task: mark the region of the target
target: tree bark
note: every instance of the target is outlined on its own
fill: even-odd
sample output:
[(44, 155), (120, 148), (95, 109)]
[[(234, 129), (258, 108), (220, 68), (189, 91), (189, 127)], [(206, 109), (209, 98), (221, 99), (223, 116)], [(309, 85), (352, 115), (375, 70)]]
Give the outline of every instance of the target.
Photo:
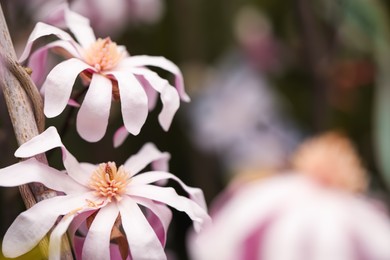
[[(18, 64), (16, 56), (2, 9), (0, 4), (0, 46), (1, 50), (0, 83), (13, 127), (16, 139), (19, 145), (24, 143), (39, 134), (40, 130), (45, 126), (41, 116), (43, 114), (42, 105), (42, 100), (36, 87), (23, 67)], [(41, 200), (53, 197), (57, 195), (55, 191), (48, 189), (39, 183), (32, 183), (32, 184), (20, 186), (20, 192), (26, 207), (29, 208)], [(72, 253), (69, 244), (68, 240), (65, 236), (62, 245), (63, 247), (61, 259), (73, 259)], [(48, 240), (46, 236), (39, 244), (40, 249), (44, 257), (48, 258)], [(42, 154), (35, 157), (40, 161), (47, 164), (46, 155)]]

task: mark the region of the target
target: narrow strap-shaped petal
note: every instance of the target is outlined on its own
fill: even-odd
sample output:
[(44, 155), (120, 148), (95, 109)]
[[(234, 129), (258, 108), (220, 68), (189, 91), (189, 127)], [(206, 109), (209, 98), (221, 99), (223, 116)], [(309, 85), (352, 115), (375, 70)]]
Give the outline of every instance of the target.
[(160, 93), (160, 96), (163, 106), (162, 110), (159, 115), (159, 120), (160, 124), (165, 131), (168, 131), (174, 116), (178, 109), (180, 105), (180, 98), (177, 89), (170, 85), (168, 81), (162, 78), (156, 73), (147, 69), (141, 68), (136, 69), (138, 70), (133, 70), (134, 73), (141, 73), (147, 82), (148, 80), (150, 86)]
[(155, 145), (151, 143), (145, 143), (138, 153), (128, 158), (124, 164), (124, 167), (128, 173), (132, 176), (138, 173), (148, 165), (151, 163), (156, 163), (154, 169), (164, 171), (168, 170), (168, 162), (170, 158), (170, 154), (166, 152), (159, 151)]
[[(148, 80), (146, 80), (142, 73), (139, 75), (136, 74), (138, 73), (133, 73), (137, 76), (136, 77), (143, 87), (148, 98), (148, 108), (150, 112), (156, 105), (158, 96), (158, 92), (153, 88)], [(147, 70), (150, 71), (149, 69), (143, 68), (143, 70)]]
[(68, 41), (59, 40), (48, 44), (38, 49), (32, 53), (30, 57), (28, 63), (28, 67), (32, 68), (32, 72), (31, 76), (34, 82), (38, 85), (42, 84), (46, 75), (46, 71), (47, 65), (46, 63), (48, 50), (55, 48), (60, 48), (73, 57), (81, 58), (79, 51), (74, 44), (72, 44)]
[(171, 179), (174, 180), (179, 183), (184, 190), (189, 194), (190, 198), (194, 201), (205, 210), (207, 210), (207, 208), (203, 192), (201, 189), (188, 186), (177, 177), (173, 174), (161, 171), (152, 171), (150, 172), (146, 172), (133, 177), (131, 183), (136, 185), (137, 184), (148, 184), (156, 182), (163, 180)]
[(96, 38), (94, 33), (90, 25), (90, 23), (88, 19), (72, 11), (68, 8), (66, 8), (65, 13), (65, 21), (68, 27), (82, 47), (87, 48), (94, 42), (96, 41)]
[[(85, 221), (88, 217), (95, 213), (97, 211), (96, 209), (94, 210), (84, 211), (76, 216), (70, 225), (68, 231), (69, 238), (71, 242), (72, 245), (75, 246), (74, 243), (75, 236), (76, 232)], [(81, 253), (80, 254), (81, 256)]]
[(56, 191), (64, 192), (67, 194), (84, 192), (88, 190), (86, 187), (81, 185), (75, 181), (67, 175), (45, 164), (41, 163), (34, 158), (17, 163), (5, 168), (0, 169), (0, 186), (9, 187), (13, 187), (33, 182), (37, 182), (41, 183), (47, 187)]
[(122, 72), (111, 72), (118, 82), (118, 86), (120, 94), (122, 116), (123, 118), (124, 124), (127, 130), (134, 135), (137, 135), (145, 122), (148, 114), (148, 103), (147, 96), (141, 84), (133, 74), (129, 74)]
[(46, 80), (43, 85), (45, 97), (44, 102), (44, 112), (46, 116), (50, 118), (58, 116), (62, 112), (66, 106), (70, 97), (73, 85), (79, 73), (91, 67), (87, 64), (80, 60), (75, 58), (70, 59), (60, 63), (53, 68), (48, 75)]
[(64, 235), (73, 219), (74, 219), (74, 215), (73, 214), (68, 216), (62, 218), (62, 219), (56, 226), (52, 232), (50, 236), (49, 245), (49, 260), (60, 260), (61, 258), (61, 244), (63, 235)]
[(159, 203), (155, 202), (151, 200), (139, 197), (132, 197), (133, 200), (138, 204), (142, 205), (148, 209), (152, 212), (151, 216), (147, 216), (148, 221), (156, 233), (162, 245), (165, 246), (167, 234), (170, 223), (172, 219), (172, 213), (170, 209), (166, 205)]
[(116, 148), (123, 144), (123, 143), (126, 139), (128, 137), (129, 133), (125, 127), (123, 126), (122, 126), (116, 131), (113, 137), (113, 144), (114, 148)]
[(154, 231), (146, 219), (144, 215), (139, 207), (132, 199), (128, 197), (124, 197), (118, 204), (119, 209), (121, 215), (122, 223), (128, 242), (132, 258), (133, 259), (167, 259), (163, 248)]
[(158, 118), (160, 124), (165, 131), (168, 131), (172, 122), (174, 116), (180, 105), (180, 99), (178, 93), (175, 88), (169, 85), (166, 85), (162, 91), (160, 95), (160, 96), (163, 106), (162, 110), (159, 115)]
[(103, 260), (110, 259), (110, 248), (109, 250), (110, 242), (110, 237), (111, 231), (119, 212), (117, 207), (115, 203), (109, 203), (104, 207), (100, 209), (92, 223), (89, 230), (83, 247), (82, 254), (82, 259), (87, 260)]
[(104, 76), (96, 73), (92, 75), (92, 79), (90, 85), (79, 111), (77, 117), (77, 130), (81, 137), (86, 140), (90, 142), (96, 142), (103, 138), (107, 128), (111, 104), (112, 90), (112, 84), (110, 80)]
[(63, 147), (61, 139), (55, 127), (51, 126), (39, 135), (36, 136), (31, 139), (23, 144), (15, 151), (14, 156), (21, 158), (28, 158), (47, 151), (57, 147)]
[(4, 237), (2, 246), (3, 252), (6, 257), (17, 257), (29, 251), (38, 243), (54, 224), (58, 217), (83, 206), (86, 199), (92, 199), (91, 193), (77, 195), (59, 196), (44, 200), (36, 204), (32, 207), (19, 215), (8, 229)]
[(65, 147), (62, 142), (56, 128), (54, 127), (50, 127), (40, 134), (34, 137), (22, 145), (16, 150), (15, 155), (17, 157), (24, 158), (31, 157), (36, 155), (47, 151), (57, 147), (61, 147), (63, 158), (63, 162), (69, 176), (70, 176), (79, 183), (85, 186), (88, 184), (90, 175), (93, 173), (88, 171), (77, 161), (77, 160)]
[(19, 62), (22, 62), (26, 60), (30, 53), (32, 45), (34, 41), (44, 36), (53, 35), (55, 35), (62, 40), (69, 41), (76, 46), (77, 44), (69, 34), (62, 30), (53, 26), (40, 22), (38, 22), (29, 37), (25, 48), (22, 54), (19, 59)]
[(131, 195), (138, 196), (148, 198), (160, 202), (164, 203), (178, 210), (186, 213), (194, 222), (194, 227), (196, 231), (200, 231), (203, 225), (210, 221), (210, 218), (205, 210), (199, 205), (195, 202), (185, 197), (178, 195), (174, 189), (170, 187), (159, 187), (151, 185), (129, 185), (126, 194)]
[(175, 75), (175, 85), (177, 89), (182, 100), (189, 103), (190, 99), (186, 93), (184, 89), (184, 83), (183, 76), (179, 68), (172, 62), (163, 57), (156, 57), (144, 55), (140, 55), (138, 56), (132, 56), (124, 59), (119, 65), (120, 68), (142, 67), (145, 66), (153, 66), (161, 68), (170, 72)]

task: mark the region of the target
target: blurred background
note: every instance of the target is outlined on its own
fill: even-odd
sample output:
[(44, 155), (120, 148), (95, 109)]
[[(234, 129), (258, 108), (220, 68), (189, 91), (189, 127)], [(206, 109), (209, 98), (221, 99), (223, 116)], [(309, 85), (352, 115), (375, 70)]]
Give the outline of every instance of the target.
[[(53, 125), (63, 130), (63, 141), (79, 161), (98, 163), (111, 160), (121, 164), (146, 142), (154, 142), (159, 149), (171, 153), (170, 171), (189, 185), (202, 188), (209, 204), (232, 180), (247, 181), (272, 171), (288, 167), (290, 155), (304, 138), (330, 130), (341, 131), (353, 141), (370, 175), (370, 193), (388, 203), (390, 178), (390, 133), (390, 38), (389, 21), (390, 2), (382, 0), (203, 0), (119, 0), (101, 1), (69, 0), (71, 8), (90, 18), (96, 34), (101, 37), (110, 36), (113, 41), (126, 46), (131, 55), (163, 56), (173, 61), (181, 68), (185, 78), (186, 90), (192, 99), (191, 103), (182, 103), (169, 131), (165, 133), (158, 124), (157, 116), (161, 108), (161, 103), (150, 114), (139, 136), (129, 136), (119, 148), (113, 148), (112, 135), (122, 124), (118, 103), (113, 106), (108, 130), (103, 140), (97, 143), (88, 143), (79, 137), (75, 129), (76, 110), (68, 108), (57, 118), (47, 120), (46, 126)], [(52, 10), (62, 1), (20, 0), (1, 0), (1, 5), (7, 20), (16, 51), (20, 54), (32, 29), (37, 21), (51, 22)], [(175, 212), (169, 232), (167, 248), (173, 259), (189, 259), (185, 244), (187, 231), (191, 223), (185, 214)], [(0, 99), (0, 166), (5, 167), (17, 161), (13, 156), (17, 146), (5, 103)], [(17, 188), (0, 188), (0, 238), (24, 207)], [(59, 154), (57, 150), (49, 155), (50, 165), (61, 167)], [(172, 76), (160, 71), (156, 71), (168, 78)]]

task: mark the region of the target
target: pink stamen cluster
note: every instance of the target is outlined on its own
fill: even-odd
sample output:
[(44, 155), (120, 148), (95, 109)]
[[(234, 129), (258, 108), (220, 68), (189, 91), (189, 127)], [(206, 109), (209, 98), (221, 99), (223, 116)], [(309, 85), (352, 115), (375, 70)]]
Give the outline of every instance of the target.
[(129, 175), (124, 169), (121, 165), (118, 170), (114, 162), (109, 162), (107, 163), (101, 163), (91, 176), (90, 188), (95, 190), (98, 196), (111, 202), (114, 197), (117, 201), (121, 201), (121, 195), (125, 194), (126, 188), (130, 181)]
[(101, 71), (109, 70), (114, 68), (124, 56), (123, 52), (121, 52), (116, 43), (111, 41), (112, 40), (108, 37), (104, 39), (98, 38), (89, 48), (85, 50), (84, 57), (85, 61), (90, 65), (94, 67), (96, 70)]

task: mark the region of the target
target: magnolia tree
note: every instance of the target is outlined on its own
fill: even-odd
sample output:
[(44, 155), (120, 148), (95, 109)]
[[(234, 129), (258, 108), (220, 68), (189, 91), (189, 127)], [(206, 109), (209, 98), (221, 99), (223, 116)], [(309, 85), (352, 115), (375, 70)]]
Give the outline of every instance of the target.
[[(168, 162), (171, 156), (166, 152), (162, 152), (152, 143), (145, 144), (138, 153), (131, 155), (121, 166), (109, 160), (96, 164), (78, 161), (66, 148), (57, 129), (53, 125), (45, 128), (42, 113), (48, 118), (60, 116), (67, 105), (78, 108), (76, 127), (80, 136), (88, 142), (98, 142), (105, 136), (109, 123), (111, 102), (120, 102), (123, 124), (114, 137), (114, 145), (119, 146), (129, 134), (136, 135), (141, 131), (150, 110), (154, 108), (159, 97), (163, 107), (158, 117), (161, 127), (167, 132), (181, 101), (186, 102), (190, 100), (184, 89), (183, 77), (179, 68), (172, 62), (162, 57), (143, 56), (131, 56), (124, 46), (118, 45), (109, 38), (96, 38), (87, 18), (71, 10), (65, 4), (62, 9), (56, 9), (56, 21), (65, 26), (65, 30), (39, 21), (28, 38), (24, 51), (16, 63), (4, 19), (2, 18), (1, 61), (2, 85), (18, 141), (20, 146), (15, 153), (16, 157), (25, 160), (0, 170), (0, 187), (20, 186), (28, 209), (17, 217), (4, 236), (2, 246), (3, 254), (7, 257), (18, 257), (30, 251), (38, 244), (49, 259), (62, 259), (75, 257), (81, 259), (167, 259), (164, 249), (167, 238), (167, 231), (172, 217), (171, 208), (185, 212), (194, 223), (194, 229), (198, 231), (209, 221), (203, 192), (197, 188), (189, 187), (169, 171)], [(54, 148), (61, 148), (64, 169), (50, 167), (42, 154)], [(65, 58), (46, 75), (47, 53), (51, 50)], [(73, 86), (77, 77), (81, 77), (83, 101), (72, 98)], [(174, 75), (175, 80), (173, 85), (149, 67), (157, 67)], [(188, 196), (179, 195), (174, 188), (164, 186), (169, 178), (178, 183)], [(33, 70), (32, 79), (36, 82), (44, 82), (36, 87), (27, 73), (17, 62), (23, 63), (28, 60), (28, 67)], [(37, 48), (34, 42), (45, 36), (52, 36), (53, 41)], [(33, 104), (33, 116), (29, 103)], [(12, 91), (21, 91), (17, 95)]]

